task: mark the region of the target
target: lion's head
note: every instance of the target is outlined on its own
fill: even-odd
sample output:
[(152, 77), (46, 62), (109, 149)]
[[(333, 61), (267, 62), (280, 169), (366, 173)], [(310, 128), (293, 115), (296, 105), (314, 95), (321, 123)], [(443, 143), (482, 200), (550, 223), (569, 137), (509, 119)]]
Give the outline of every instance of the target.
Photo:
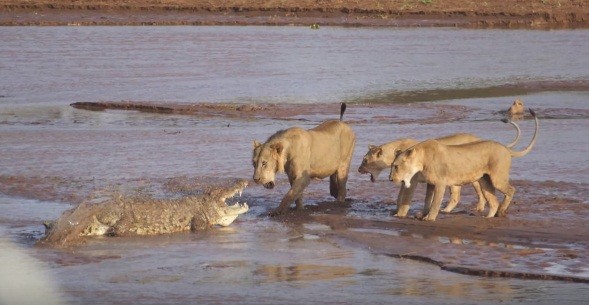
[(410, 187), (412, 177), (417, 173), (424, 169), (419, 157), (420, 152), (413, 147), (403, 152), (397, 156), (391, 167), (391, 172), (389, 178), (389, 180), (397, 184), (404, 183), (405, 187)]
[(524, 113), (524, 104), (522, 100), (518, 98), (517, 98), (508, 110), (508, 114), (511, 116), (516, 116), (525, 114)]
[[(369, 149), (363, 158), (362, 162), (358, 170), (361, 174), (370, 174), (371, 182), (375, 182), (380, 173), (385, 169), (390, 167), (390, 161), (387, 162), (385, 155), (381, 146), (369, 145)], [(401, 153), (399, 152), (395, 151), (395, 153)]]
[(280, 142), (266, 143), (262, 144), (254, 140), (253, 145), (253, 151), (252, 162), (254, 169), (253, 179), (255, 183), (263, 185), (265, 188), (272, 189), (274, 185), (275, 176), (277, 172), (284, 172), (284, 145)]

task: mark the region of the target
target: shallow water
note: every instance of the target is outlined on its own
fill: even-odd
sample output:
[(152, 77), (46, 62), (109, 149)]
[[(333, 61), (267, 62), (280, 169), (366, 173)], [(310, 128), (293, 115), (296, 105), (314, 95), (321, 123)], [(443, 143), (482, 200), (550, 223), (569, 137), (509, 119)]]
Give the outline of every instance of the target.
[[(446, 304), (489, 304), (507, 302), (551, 304), (556, 300), (582, 304), (587, 296), (580, 292), (587, 288), (585, 284), (465, 276), (443, 271), (428, 264), (373, 254), (367, 249), (346, 246), (344, 242), (333, 241), (304, 231), (318, 232), (329, 231), (329, 227), (313, 224), (291, 226), (256, 217), (250, 213), (229, 227), (204, 232), (172, 234), (146, 238), (109, 238), (97, 239), (73, 252), (47, 249), (23, 249), (23, 245), (29, 244), (38, 234), (38, 226), (26, 226), (34, 235), (21, 234), (24, 228), (3, 223), (3, 233), (13, 237), (9, 240), (3, 239), (2, 258), (13, 257), (12, 264), (26, 266), (35, 277), (47, 279), (39, 284), (55, 304), (135, 304), (175, 304), (179, 302), (216, 303), (236, 302), (240, 304), (296, 304), (320, 301), (326, 304), (351, 304), (395, 301), (407, 304), (441, 303)], [(17, 204), (32, 212), (18, 219), (32, 221), (48, 215), (46, 208), (39, 208), (40, 202), (3, 197), (0, 205)], [(44, 202), (45, 206), (60, 206), (56, 203)], [(260, 207), (255, 207), (253, 213), (260, 213)], [(69, 206), (61, 204), (64, 209)]]
[[(42, 220), (53, 219), (70, 206), (68, 195), (86, 196), (96, 190), (123, 188), (142, 190), (158, 179), (186, 176), (212, 180), (221, 177), (251, 178), (251, 142), (265, 139), (275, 131), (295, 125), (309, 128), (328, 118), (314, 115), (297, 122), (267, 119), (244, 120), (117, 111), (91, 112), (68, 107), (70, 102), (123, 100), (191, 103), (208, 102), (334, 103), (334, 119), (339, 100), (393, 102), (397, 93), (447, 89), (463, 89), (539, 81), (585, 81), (589, 79), (589, 31), (524, 31), (440, 29), (369, 29), (323, 28), (318, 32), (296, 27), (13, 27), (0, 29), (0, 176), (22, 178), (27, 194), (0, 196), (0, 233), (28, 257), (58, 284), (57, 293), (70, 304), (97, 303), (121, 304), (218, 303), (293, 304), (315, 302), (344, 304), (397, 302), (410, 304), (439, 303), (457, 304), (510, 302), (551, 304), (555, 302), (584, 303), (588, 297), (585, 284), (472, 277), (450, 273), (428, 264), (384, 256), (318, 234), (329, 229), (316, 223), (299, 227), (260, 216), (276, 204), (289, 187), (283, 174), (272, 192), (252, 184), (243, 195), (253, 209), (228, 228), (150, 238), (98, 239), (72, 252), (33, 248), (32, 244), (43, 234)], [(390, 208), (373, 207), (395, 199), (397, 188), (391, 187), (384, 172), (375, 185), (356, 171), (368, 144), (380, 144), (400, 137), (429, 138), (466, 130), (506, 144), (514, 138), (513, 129), (497, 121), (515, 97), (507, 90), (463, 99), (451, 94), (438, 101), (403, 107), (393, 104), (384, 110), (351, 104), (346, 115), (358, 136), (348, 187), (353, 203), (349, 213), (360, 218), (389, 219)], [(587, 204), (589, 128), (589, 91), (533, 92), (522, 96), (527, 106), (535, 108), (541, 119), (540, 139), (531, 154), (513, 161), (513, 179), (582, 183), (579, 192), (570, 196)], [(305, 194), (308, 205), (330, 200), (325, 181), (313, 181)], [(533, 120), (519, 121), (523, 134), (518, 149), (528, 144), (533, 130)], [(567, 275), (568, 271), (555, 260), (550, 272)], [(580, 261), (577, 270), (589, 270), (589, 262)], [(449, 238), (441, 236), (435, 242), (448, 243)], [(26, 181), (38, 179), (41, 187)]]

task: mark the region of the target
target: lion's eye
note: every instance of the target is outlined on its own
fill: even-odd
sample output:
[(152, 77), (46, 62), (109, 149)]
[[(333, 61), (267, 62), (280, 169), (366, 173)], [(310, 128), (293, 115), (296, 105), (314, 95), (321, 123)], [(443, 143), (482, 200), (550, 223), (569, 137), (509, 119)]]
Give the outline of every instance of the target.
[(262, 161), (262, 167), (266, 167), (267, 166), (267, 162), (266, 161)]

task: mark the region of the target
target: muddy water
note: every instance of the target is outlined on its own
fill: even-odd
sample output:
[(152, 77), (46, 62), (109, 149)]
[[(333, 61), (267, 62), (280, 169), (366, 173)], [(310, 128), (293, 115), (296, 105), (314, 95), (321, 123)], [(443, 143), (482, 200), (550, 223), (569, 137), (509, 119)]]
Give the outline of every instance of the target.
[[(513, 302), (551, 304), (557, 301), (582, 304), (588, 297), (585, 284), (476, 277), (446, 272), (434, 265), (390, 257), (345, 239), (330, 237), (331, 227), (316, 223), (292, 223), (273, 220), (263, 216), (289, 188), (285, 176), (280, 176), (272, 192), (252, 184), (242, 196), (253, 208), (228, 228), (150, 238), (96, 239), (74, 250), (50, 250), (31, 246), (42, 234), (42, 220), (54, 218), (87, 195), (121, 189), (138, 193), (173, 177), (194, 177), (211, 182), (221, 177), (249, 178), (252, 173), (250, 157), (252, 139), (264, 140), (275, 131), (295, 125), (309, 128), (331, 116), (294, 116), (295, 120), (216, 118), (117, 111), (92, 112), (71, 108), (69, 102), (122, 100), (189, 103), (210, 102), (333, 103), (336, 119), (339, 100), (352, 102), (346, 115), (359, 137), (348, 184), (351, 201), (348, 215), (363, 219), (388, 220), (397, 189), (388, 184), (385, 172), (374, 185), (356, 171), (368, 143), (379, 144), (401, 137), (430, 138), (464, 130), (505, 143), (512, 141), (514, 130), (498, 121), (515, 96), (513, 88), (541, 117), (541, 135), (532, 154), (514, 161), (512, 178), (529, 184), (554, 183), (556, 191), (546, 188), (536, 192), (584, 204), (573, 220), (586, 218), (589, 133), (589, 90), (583, 85), (589, 78), (589, 31), (482, 31), (443, 29), (357, 29), (327, 28), (312, 32), (305, 28), (225, 27), (144, 27), (22, 28), (0, 28), (0, 175), (3, 194), (0, 198), (0, 223), (2, 238), (2, 257), (17, 257), (16, 263), (29, 264), (49, 278), (52, 301), (74, 304), (93, 303), (128, 304), (226, 303), (293, 304), (312, 302), (347, 304), (399, 301), (407, 304), (447, 303), (452, 304)], [(510, 246), (544, 254), (545, 264), (532, 264), (534, 256), (520, 257), (512, 264), (526, 271), (589, 278), (589, 262), (583, 254), (564, 262), (545, 243), (515, 243)], [(306, 203), (313, 206), (330, 200), (325, 182), (313, 181), (306, 192)], [(523, 119), (520, 149), (530, 142), (534, 121)], [(432, 238), (449, 256), (460, 256), (449, 251), (451, 235)], [(396, 231), (355, 228), (351, 233), (396, 235)], [(466, 263), (483, 266), (493, 260), (474, 255)], [(529, 83), (561, 83), (549, 89), (529, 89)], [(588, 240), (578, 240), (569, 247), (586, 253)], [(428, 103), (389, 103), (408, 96)], [(471, 193), (465, 194), (465, 207), (475, 200)], [(484, 244), (479, 252), (496, 251)], [(496, 88), (472, 93), (472, 88)], [(413, 213), (419, 209), (419, 199), (415, 199)], [(511, 218), (521, 219), (522, 211)]]

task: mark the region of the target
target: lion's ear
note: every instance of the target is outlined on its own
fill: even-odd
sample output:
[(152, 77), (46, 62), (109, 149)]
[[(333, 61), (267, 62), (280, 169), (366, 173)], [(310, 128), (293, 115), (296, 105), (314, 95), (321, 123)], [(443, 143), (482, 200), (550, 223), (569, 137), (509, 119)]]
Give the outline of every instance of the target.
[(273, 148), (279, 156), (280, 154), (281, 156), (283, 149), (284, 148), (282, 143), (278, 142), (278, 143), (272, 145), (271, 148)]
[(276, 152), (276, 171), (279, 172), (283, 172), (285, 171), (284, 167), (286, 162), (286, 158), (285, 154), (283, 154), (284, 147), (282, 143), (279, 142), (274, 144), (270, 147)]
[(378, 147), (377, 150), (377, 157), (381, 157), (383, 153), (383, 152), (382, 148)]
[(369, 144), (368, 147), (369, 150), (371, 150), (377, 147), (377, 146)]
[(253, 143), (253, 149), (255, 149), (262, 145), (261, 143), (256, 140), (254, 140)]
[(405, 152), (405, 154), (408, 158), (409, 157), (413, 154), (414, 150), (415, 149), (411, 148), (409, 150), (408, 148)]

